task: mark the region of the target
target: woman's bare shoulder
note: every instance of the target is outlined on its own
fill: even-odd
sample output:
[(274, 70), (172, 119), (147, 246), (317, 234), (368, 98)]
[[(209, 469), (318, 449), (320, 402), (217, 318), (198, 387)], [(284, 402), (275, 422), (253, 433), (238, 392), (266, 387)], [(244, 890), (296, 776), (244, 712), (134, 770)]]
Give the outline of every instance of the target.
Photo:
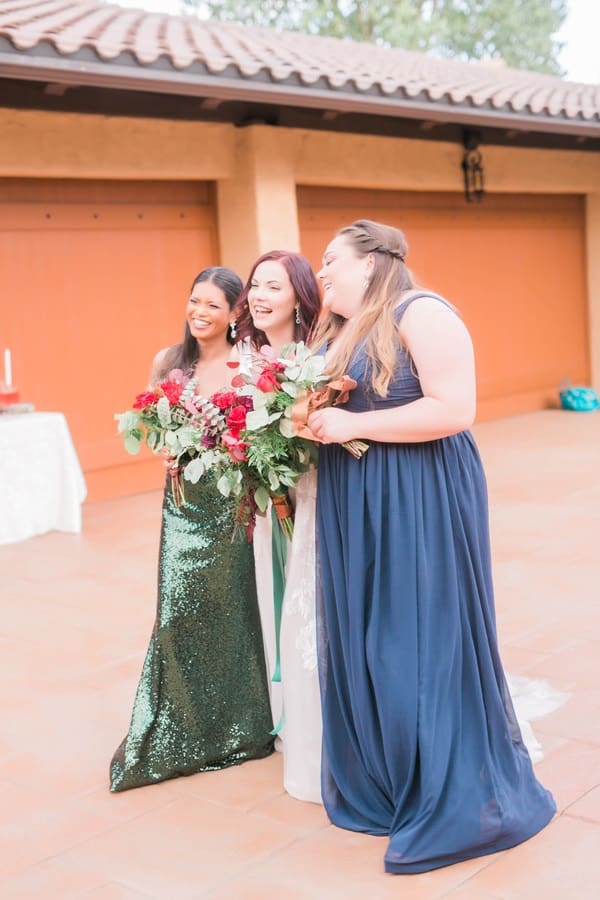
[(158, 351), (154, 356), (151, 367), (150, 382), (153, 383), (157, 381), (162, 372), (167, 355), (171, 349), (169, 346)]

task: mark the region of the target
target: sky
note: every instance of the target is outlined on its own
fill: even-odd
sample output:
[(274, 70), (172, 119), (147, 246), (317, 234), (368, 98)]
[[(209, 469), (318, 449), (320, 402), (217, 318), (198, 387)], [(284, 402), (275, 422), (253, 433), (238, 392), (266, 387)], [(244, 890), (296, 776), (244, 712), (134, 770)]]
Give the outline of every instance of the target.
[[(565, 44), (560, 59), (562, 67), (566, 70), (566, 77), (570, 80), (596, 84), (600, 84), (600, 0), (568, 0), (568, 14), (565, 23), (558, 36)], [(167, 12), (178, 14), (181, 8), (178, 0), (117, 0), (121, 5), (146, 9), (150, 11)]]

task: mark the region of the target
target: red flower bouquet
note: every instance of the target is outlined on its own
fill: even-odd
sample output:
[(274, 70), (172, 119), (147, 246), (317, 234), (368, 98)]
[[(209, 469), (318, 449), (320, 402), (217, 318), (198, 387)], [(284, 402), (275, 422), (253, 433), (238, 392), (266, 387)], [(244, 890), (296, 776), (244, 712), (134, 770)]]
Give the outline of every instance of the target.
[(136, 396), (131, 410), (116, 415), (118, 430), (123, 436), (125, 448), (130, 454), (137, 454), (142, 444), (146, 445), (155, 453), (166, 453), (176, 459), (176, 466), (171, 473), (171, 485), (174, 502), (179, 505), (185, 501), (183, 485), (180, 475), (180, 469), (205, 448), (217, 444), (212, 434), (215, 429), (219, 411), (213, 409), (209, 402), (197, 395), (197, 384), (195, 379), (186, 379), (180, 370), (175, 369), (170, 372), (167, 379)]

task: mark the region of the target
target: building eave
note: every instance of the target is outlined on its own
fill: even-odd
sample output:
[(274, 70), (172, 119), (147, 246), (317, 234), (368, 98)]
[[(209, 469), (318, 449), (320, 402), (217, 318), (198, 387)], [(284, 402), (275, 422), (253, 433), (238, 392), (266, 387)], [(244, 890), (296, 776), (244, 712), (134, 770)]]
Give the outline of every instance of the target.
[(512, 111), (504, 108), (476, 107), (469, 103), (442, 102), (403, 96), (401, 91), (386, 96), (378, 93), (293, 84), (284, 80), (276, 82), (233, 74), (216, 74), (176, 70), (165, 60), (158, 64), (140, 66), (131, 56), (131, 62), (124, 63), (122, 58), (130, 54), (121, 54), (120, 61), (108, 62), (86, 59), (76, 56), (55, 56), (30, 50), (26, 52), (0, 51), (0, 77), (75, 86), (87, 86), (226, 100), (233, 100), (343, 112), (457, 124), (474, 127), (491, 127), (549, 134), (559, 134), (596, 138), (600, 137), (600, 122), (596, 119), (587, 120), (581, 117), (552, 116)]

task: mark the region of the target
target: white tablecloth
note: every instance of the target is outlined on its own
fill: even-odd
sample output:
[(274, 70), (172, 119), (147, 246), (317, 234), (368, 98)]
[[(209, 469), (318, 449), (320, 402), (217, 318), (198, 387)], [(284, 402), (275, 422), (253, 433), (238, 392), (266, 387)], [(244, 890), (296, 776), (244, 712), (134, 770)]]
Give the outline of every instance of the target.
[(86, 495), (86, 485), (65, 418), (61, 413), (41, 412), (18, 414), (0, 414), (0, 544), (11, 543), (52, 530), (81, 532), (81, 505)]

